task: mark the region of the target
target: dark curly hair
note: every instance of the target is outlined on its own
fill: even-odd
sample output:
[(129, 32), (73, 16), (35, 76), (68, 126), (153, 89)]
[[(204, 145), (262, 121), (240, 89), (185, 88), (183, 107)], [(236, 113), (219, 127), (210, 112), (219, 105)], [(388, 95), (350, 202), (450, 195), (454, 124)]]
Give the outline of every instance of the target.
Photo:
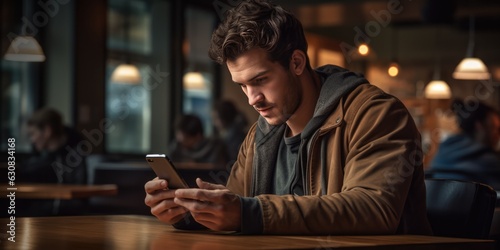
[[(213, 33), (209, 50), (209, 54), (210, 58), (220, 64), (234, 60), (243, 53), (255, 48), (261, 48), (267, 51), (271, 61), (275, 62), (278, 61), (285, 69), (289, 69), (289, 64), (293, 51), (298, 50), (303, 51), (307, 55), (307, 44), (301, 23), (293, 14), (285, 10), (281, 7), (264, 0), (245, 0), (236, 7), (228, 11), (226, 18), (224, 20)], [(306, 65), (310, 69), (309, 58)]]
[(191, 136), (203, 135), (204, 133), (203, 128), (203, 124), (201, 120), (197, 115), (191, 114), (185, 114), (177, 118), (175, 125), (175, 129), (186, 135)]
[(59, 112), (52, 108), (46, 107), (41, 109), (34, 112), (27, 122), (28, 126), (33, 126), (39, 129), (44, 129), (45, 127), (49, 127), (52, 129), (52, 133), (56, 136), (59, 136), (63, 134), (64, 128), (63, 120), (62, 116)]
[(472, 135), (476, 132), (475, 123), (478, 122), (482, 124), (486, 123), (489, 114), (493, 114), (497, 112), (494, 108), (484, 103), (480, 102), (476, 100), (467, 100), (465, 101), (457, 98), (452, 101), (451, 108), (455, 114), (457, 118), (458, 124), (463, 131), (467, 134)]

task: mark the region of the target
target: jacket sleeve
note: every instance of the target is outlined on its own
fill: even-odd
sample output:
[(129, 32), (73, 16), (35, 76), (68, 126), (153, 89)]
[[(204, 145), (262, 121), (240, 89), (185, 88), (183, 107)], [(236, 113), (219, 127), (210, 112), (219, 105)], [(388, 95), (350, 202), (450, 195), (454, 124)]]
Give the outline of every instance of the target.
[[(334, 132), (328, 138), (326, 170), (328, 174), (326, 195), (293, 196), (259, 195), (263, 214), (263, 233), (274, 234), (395, 234), (398, 228), (412, 180), (415, 167), (422, 168), (422, 161), (415, 156), (421, 156), (420, 135), (411, 117), (405, 107), (395, 97), (381, 93), (368, 97), (363, 101), (354, 101), (345, 112), (344, 120), (337, 129), (341, 129), (342, 133)], [(331, 151), (335, 147), (342, 147), (342, 149)], [(339, 167), (338, 174), (331, 174)]]

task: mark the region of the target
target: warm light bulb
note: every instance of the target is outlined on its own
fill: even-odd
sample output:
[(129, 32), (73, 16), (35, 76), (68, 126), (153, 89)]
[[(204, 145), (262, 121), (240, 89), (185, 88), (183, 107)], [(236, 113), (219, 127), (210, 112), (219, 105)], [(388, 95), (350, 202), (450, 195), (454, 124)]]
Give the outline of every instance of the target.
[(359, 55), (360, 54), (364, 56), (368, 54), (369, 52), (369, 47), (365, 44), (361, 44), (358, 48)]
[(135, 65), (129, 64), (120, 64), (114, 71), (112, 74), (111, 80), (112, 82), (128, 84), (137, 84), (141, 82), (141, 75), (138, 69)]
[(446, 82), (441, 80), (432, 80), (425, 88), (424, 93), (426, 98), (429, 99), (447, 99), (451, 98), (451, 92), (450, 88)]
[(46, 60), (43, 50), (35, 38), (30, 36), (17, 36), (12, 42), (9, 47), (4, 57), (4, 59), (12, 61), (35, 62), (41, 62)]
[(388, 69), (388, 74), (392, 77), (396, 77), (399, 73), (399, 67), (396, 63), (392, 63)]
[(481, 80), (486, 80), (490, 78), (490, 74), (487, 68), (480, 58), (464, 58), (459, 64), (456, 68), (452, 76), (456, 79)]

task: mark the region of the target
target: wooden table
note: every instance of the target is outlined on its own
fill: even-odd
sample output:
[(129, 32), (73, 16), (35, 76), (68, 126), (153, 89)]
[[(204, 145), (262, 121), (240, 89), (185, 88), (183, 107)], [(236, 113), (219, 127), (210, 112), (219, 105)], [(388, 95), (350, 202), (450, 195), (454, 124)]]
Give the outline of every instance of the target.
[(158, 221), (153, 216), (76, 216), (72, 217), (50, 217), (16, 218), (15, 242), (7, 241), (5, 226), (8, 222), (5, 218), (0, 219), (0, 225), (1, 249), (90, 249), (94, 250), (101, 249), (135, 249), (163, 250), (168, 249), (198, 249), (202, 250), (223, 249), (430, 249), (493, 249), (493, 241), (411, 235), (354, 236), (255, 236), (245, 236), (227, 232), (199, 231), (180, 231)]
[(118, 190), (117, 186), (113, 184), (99, 185), (83, 185), (61, 184), (36, 184), (20, 183), (13, 187), (8, 186), (4, 184), (0, 186), (0, 197), (5, 198), (11, 192), (15, 192), (15, 199), (59, 199), (66, 200), (80, 198), (86, 198), (94, 196), (100, 196), (113, 195), (117, 194)]

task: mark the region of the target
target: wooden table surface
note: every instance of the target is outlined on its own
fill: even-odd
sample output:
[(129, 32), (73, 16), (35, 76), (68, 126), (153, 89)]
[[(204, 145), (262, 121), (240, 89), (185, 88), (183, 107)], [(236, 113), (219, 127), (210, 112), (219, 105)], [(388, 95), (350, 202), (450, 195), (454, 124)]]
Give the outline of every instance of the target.
[(86, 198), (94, 196), (116, 195), (118, 191), (117, 185), (113, 184), (99, 185), (83, 185), (61, 184), (52, 184), (20, 183), (13, 187), (4, 184), (0, 185), (0, 197), (5, 198), (11, 192), (15, 192), (15, 199), (65, 199)]
[(106, 216), (43, 217), (27, 218), (17, 218), (15, 222), (15, 242), (8, 241), (6, 225), (9, 221), (4, 218), (0, 219), (0, 249), (90, 249), (94, 250), (103, 249), (111, 250), (116, 249), (148, 249), (152, 250), (177, 249), (198, 249), (202, 250), (221, 249), (430, 249), (493, 249), (493, 241), (411, 235), (354, 236), (272, 236), (268, 235), (260, 236), (249, 236), (239, 235), (229, 232), (197, 231), (183, 231), (175, 229), (158, 221), (153, 216), (110, 215)]

